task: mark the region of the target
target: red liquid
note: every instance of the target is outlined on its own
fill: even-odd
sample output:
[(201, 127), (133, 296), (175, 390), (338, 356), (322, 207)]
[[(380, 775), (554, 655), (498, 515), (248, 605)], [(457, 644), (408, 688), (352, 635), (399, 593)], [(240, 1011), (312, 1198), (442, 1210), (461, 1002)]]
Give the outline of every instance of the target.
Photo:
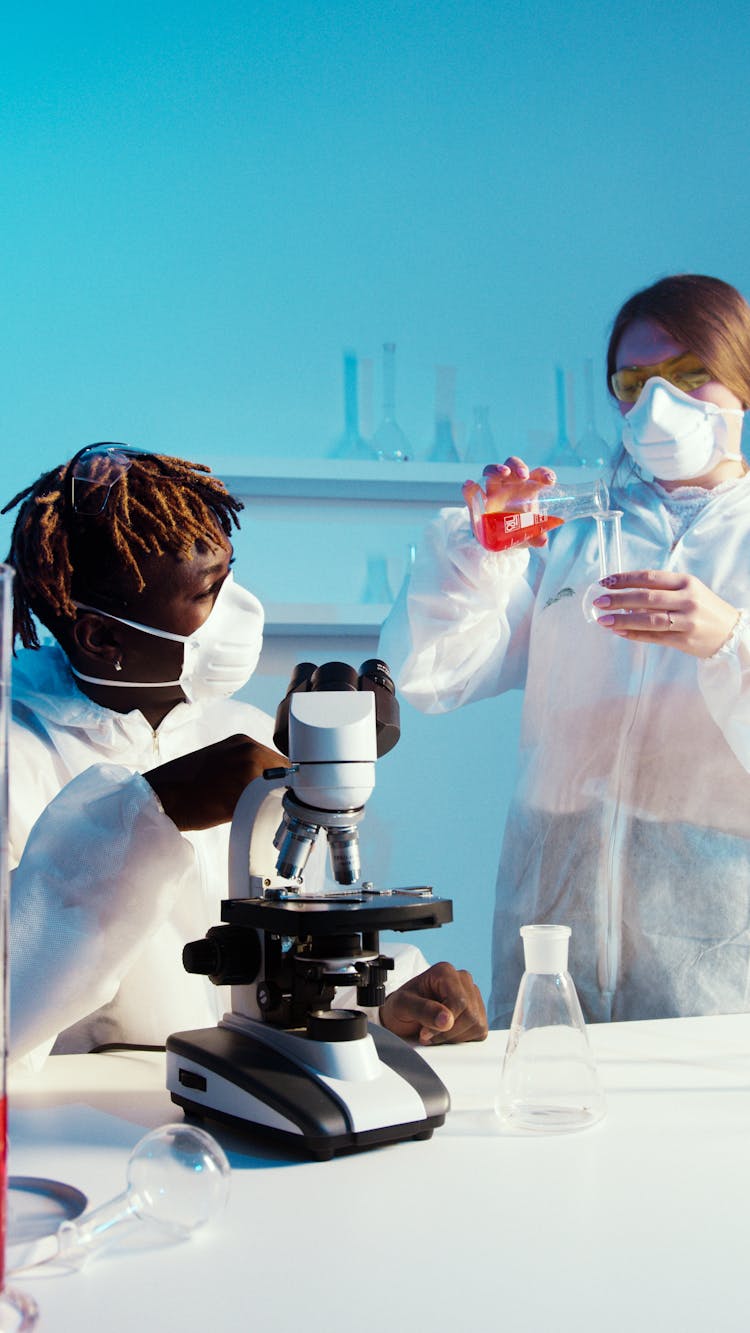
[(7, 1098), (3, 1095), (0, 1099), (0, 1258), (0, 1291), (4, 1290), (5, 1278), (6, 1219), (7, 1215)]
[(482, 517), (482, 543), (487, 550), (498, 551), (505, 550), (535, 538), (550, 530), (562, 525), (563, 519), (553, 515), (545, 515), (535, 511), (500, 511), (485, 513)]

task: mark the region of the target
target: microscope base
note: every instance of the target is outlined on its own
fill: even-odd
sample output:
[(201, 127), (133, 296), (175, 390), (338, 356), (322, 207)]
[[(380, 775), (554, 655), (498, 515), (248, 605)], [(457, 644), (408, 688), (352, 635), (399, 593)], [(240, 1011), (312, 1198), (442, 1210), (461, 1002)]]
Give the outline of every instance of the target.
[(446, 1088), (425, 1060), (412, 1047), (387, 1030), (370, 1024), (367, 1042), (374, 1041), (380, 1068), (380, 1077), (357, 1083), (328, 1077), (273, 1047), (274, 1030), (255, 1022), (249, 1032), (222, 1026), (172, 1034), (167, 1041), (167, 1085), (173, 1101), (192, 1117), (215, 1119), (247, 1133), (263, 1133), (280, 1139), (291, 1149), (325, 1161), (337, 1154), (408, 1139), (426, 1139), (443, 1123), (450, 1104)]

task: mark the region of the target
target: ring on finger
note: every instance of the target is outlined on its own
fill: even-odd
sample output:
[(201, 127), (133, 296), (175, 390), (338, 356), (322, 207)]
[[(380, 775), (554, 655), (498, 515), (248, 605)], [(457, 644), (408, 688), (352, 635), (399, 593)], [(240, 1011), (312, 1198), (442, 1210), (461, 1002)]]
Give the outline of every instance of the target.
[(671, 612), (667, 611), (668, 624), (670, 629), (673, 628), (673, 623), (674, 625), (673, 618)]

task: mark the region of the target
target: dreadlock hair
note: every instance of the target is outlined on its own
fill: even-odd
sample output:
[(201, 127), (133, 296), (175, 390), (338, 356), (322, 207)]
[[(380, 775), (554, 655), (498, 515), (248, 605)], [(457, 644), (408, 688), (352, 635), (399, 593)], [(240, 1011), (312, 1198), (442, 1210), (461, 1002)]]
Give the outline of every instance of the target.
[(105, 477), (106, 459), (91, 454), (88, 473), (94, 485), (100, 468), (103, 506), (100, 513), (76, 514), (70, 499), (69, 462), (54, 469), (20, 492), (0, 512), (4, 514), (20, 505), (6, 562), (15, 570), (13, 632), (27, 649), (40, 647), (34, 616), (58, 639), (65, 639), (75, 617), (77, 601), (120, 611), (126, 605), (128, 592), (142, 592), (146, 585), (142, 564), (148, 556), (188, 555), (197, 542), (213, 548), (223, 544), (218, 528), (227, 538), (239, 524), (237, 514), (244, 506), (206, 466), (170, 456), (127, 451), (129, 466), (111, 485)]

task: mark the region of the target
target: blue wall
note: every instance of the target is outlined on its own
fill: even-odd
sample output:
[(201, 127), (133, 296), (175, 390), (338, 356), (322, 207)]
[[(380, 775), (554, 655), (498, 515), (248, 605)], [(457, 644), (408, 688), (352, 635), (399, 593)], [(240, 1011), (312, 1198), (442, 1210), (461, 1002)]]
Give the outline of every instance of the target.
[[(223, 458), (328, 456), (342, 428), (341, 355), (347, 347), (374, 365), (374, 418), (378, 418), (380, 345), (397, 343), (397, 415), (420, 458), (432, 438), (436, 365), (456, 367), (456, 427), (462, 439), (474, 404), (489, 404), (499, 453), (521, 452), (534, 459), (556, 432), (555, 367), (568, 372), (582, 426), (584, 362), (592, 357), (599, 371), (610, 317), (629, 292), (669, 271), (716, 273), (750, 294), (747, 151), (747, 56), (750, 20), (744, 0), (675, 3), (454, 0), (332, 0), (58, 3), (29, 2), (5, 18), (0, 44), (3, 328), (0, 495), (3, 500), (88, 441), (116, 439), (209, 462)], [(485, 989), (493, 870), (512, 771), (518, 701), (504, 701), (493, 715), (504, 743), (493, 764), (485, 740), (492, 704), (448, 720), (410, 717), (409, 733), (383, 777), (381, 828), (393, 824), (394, 876), (409, 880), (448, 865), (434, 835), (450, 825), (457, 833), (448, 891), (466, 870), (465, 901), (475, 905), (461, 930)], [(272, 709), (282, 675), (273, 661), (258, 680), (259, 700)], [(599, 429), (613, 440), (615, 418), (597, 379), (595, 407)], [(430, 793), (425, 776), (451, 772), (453, 788)], [(283, 598), (285, 547), (280, 543), (273, 596)], [(252, 561), (239, 574), (252, 585)]]

